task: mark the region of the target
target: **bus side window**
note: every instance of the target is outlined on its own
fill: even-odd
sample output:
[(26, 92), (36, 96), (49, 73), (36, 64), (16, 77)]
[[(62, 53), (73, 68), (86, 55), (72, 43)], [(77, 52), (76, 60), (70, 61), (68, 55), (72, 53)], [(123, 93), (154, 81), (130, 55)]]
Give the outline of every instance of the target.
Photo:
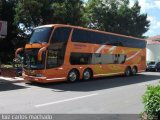
[(119, 59), (118, 63), (120, 64), (124, 64), (126, 60), (126, 55), (120, 54), (119, 55)]
[(116, 64), (118, 64), (119, 60), (119, 56), (120, 55), (116, 54), (113, 56), (115, 57), (114, 62)]

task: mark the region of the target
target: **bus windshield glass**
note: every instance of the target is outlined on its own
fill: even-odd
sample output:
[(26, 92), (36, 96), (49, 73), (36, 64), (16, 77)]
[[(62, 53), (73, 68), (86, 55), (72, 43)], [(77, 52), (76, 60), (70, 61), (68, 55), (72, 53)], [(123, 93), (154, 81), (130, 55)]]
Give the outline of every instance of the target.
[(44, 65), (45, 61), (44, 63), (45, 59), (45, 53), (42, 54), (42, 61), (38, 61), (38, 57), (37, 56), (39, 49), (27, 49), (25, 50), (24, 63), (24, 68), (27, 69), (37, 70), (40, 69), (44, 69), (45, 63)]
[(42, 28), (38, 28), (34, 30), (31, 36), (30, 40), (30, 44), (35, 43), (48, 43), (49, 39), (52, 29), (52, 27), (44, 27)]

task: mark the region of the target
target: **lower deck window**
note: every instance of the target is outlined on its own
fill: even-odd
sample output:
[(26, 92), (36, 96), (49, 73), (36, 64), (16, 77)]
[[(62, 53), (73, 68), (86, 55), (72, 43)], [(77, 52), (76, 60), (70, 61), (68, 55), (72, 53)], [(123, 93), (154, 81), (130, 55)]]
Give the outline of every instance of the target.
[(126, 55), (122, 54), (106, 54), (90, 53), (71, 53), (70, 59), (70, 63), (73, 65), (79, 65), (94, 64), (121, 64), (125, 63), (126, 57)]

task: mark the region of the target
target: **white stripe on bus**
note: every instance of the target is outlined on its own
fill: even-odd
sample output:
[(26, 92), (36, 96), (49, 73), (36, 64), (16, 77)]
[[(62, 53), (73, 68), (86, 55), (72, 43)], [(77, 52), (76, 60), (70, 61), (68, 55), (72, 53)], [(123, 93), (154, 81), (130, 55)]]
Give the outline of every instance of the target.
[(124, 72), (120, 72), (118, 73), (114, 73), (102, 74), (96, 74), (93, 76), (100, 76), (111, 75), (120, 74), (124, 74)]
[(65, 77), (61, 77), (63, 78), (51, 78), (46, 80), (62, 80), (67, 78)]
[(133, 55), (127, 58), (126, 61), (127, 61), (137, 56), (141, 51), (140, 49), (138, 52), (137, 52)]

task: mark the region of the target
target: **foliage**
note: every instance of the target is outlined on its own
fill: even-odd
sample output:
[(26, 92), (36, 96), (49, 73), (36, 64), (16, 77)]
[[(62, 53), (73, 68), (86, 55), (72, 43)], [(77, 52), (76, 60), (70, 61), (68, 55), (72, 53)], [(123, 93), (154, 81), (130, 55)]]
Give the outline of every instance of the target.
[(113, 32), (121, 34), (130, 35), (128, 36), (142, 37), (143, 34), (148, 30), (149, 26), (149, 22), (147, 19), (147, 14), (141, 14), (140, 11), (141, 7), (140, 7), (138, 2), (135, 2), (133, 6), (131, 7), (129, 7), (129, 0), (90, 0), (85, 8), (88, 9), (88, 17), (89, 27), (91, 28), (98, 29), (106, 31)]
[(147, 88), (147, 90), (143, 96), (143, 101), (145, 108), (145, 112), (147, 115), (149, 120), (150, 119), (156, 119), (154, 118), (160, 119), (160, 85), (154, 86), (149, 85)]
[(44, 24), (53, 24), (58, 23), (65, 24), (78, 25), (82, 25), (82, 27), (84, 23), (83, 20), (83, 2), (80, 0), (60, 0), (62, 1), (56, 0), (40, 0), (42, 1), (36, 0), (20, 0), (16, 6), (15, 11), (16, 12), (14, 22), (15, 20), (15, 24), (19, 25), (21, 22), (24, 26), (24, 30), (34, 28), (32, 27), (38, 26)]
[(1, 0), (0, 5), (0, 20), (7, 21), (8, 28), (7, 29), (7, 34), (8, 34), (6, 38), (4, 39), (0, 39), (0, 61), (1, 59), (3, 63), (6, 63), (9, 59), (11, 62), (14, 55), (14, 51), (13, 38), (17, 37), (17, 28), (14, 24), (13, 26), (14, 13), (14, 9), (15, 5), (17, 2), (17, 0)]
[(53, 17), (54, 23), (61, 23), (75, 25), (80, 26), (78, 25), (83, 26), (84, 26), (83, 11), (84, 10), (83, 7), (83, 2), (80, 0), (66, 0), (63, 2), (56, 2), (52, 4), (53, 12)]
[(15, 15), (15, 19), (14, 19), (17, 24), (22, 23), (27, 27), (34, 26), (38, 26), (42, 21), (41, 22), (41, 17), (40, 15), (41, 11), (42, 3), (35, 0), (21, 0), (21, 2), (20, 0), (16, 6), (15, 10), (16, 14)]

